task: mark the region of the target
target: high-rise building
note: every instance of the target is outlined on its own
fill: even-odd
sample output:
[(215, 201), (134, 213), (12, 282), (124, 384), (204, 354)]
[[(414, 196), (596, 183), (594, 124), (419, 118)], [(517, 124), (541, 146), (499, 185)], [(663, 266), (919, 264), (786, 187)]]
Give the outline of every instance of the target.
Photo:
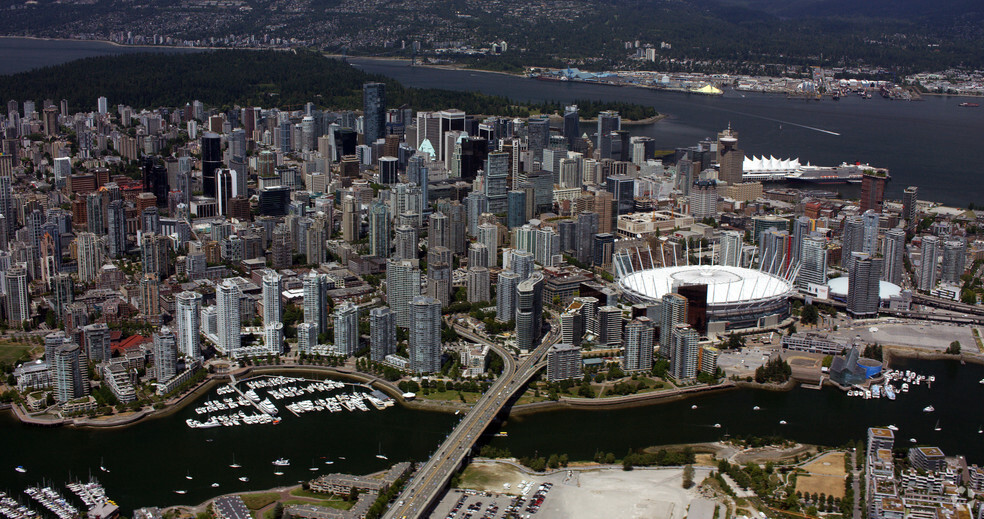
[(238, 285), (227, 279), (216, 288), (217, 340), (216, 349), (224, 355), (235, 356), (241, 346), (240, 305), (240, 298), (241, 294)]
[(439, 301), (423, 296), (417, 296), (408, 304), (411, 310), (412, 320), (410, 328), (410, 370), (415, 373), (432, 373), (440, 371), (441, 367), (441, 305)]
[(811, 283), (820, 286), (826, 285), (827, 281), (827, 256), (826, 239), (822, 236), (808, 236), (803, 239), (800, 249), (800, 269), (797, 279), (797, 286), (803, 289), (808, 289)]
[(432, 249), (438, 247), (443, 247), (450, 248), (450, 238), (449, 219), (442, 212), (438, 211), (431, 214), (429, 218), (428, 241), (428, 249)]
[(397, 326), (408, 329), (411, 325), (410, 301), (421, 294), (421, 272), (416, 260), (390, 260), (387, 265), (386, 291), (387, 303), (396, 314)]
[(936, 287), (937, 277), (937, 263), (940, 255), (938, 238), (934, 236), (923, 236), (920, 250), (921, 252), (921, 260), (918, 279), (918, 289), (924, 291), (931, 291)]
[(507, 194), (507, 227), (511, 229), (521, 226), (526, 223), (529, 219), (526, 212), (526, 191), (520, 190), (510, 190)]
[(544, 281), (542, 272), (536, 271), (527, 279), (519, 283), (516, 290), (516, 346), (522, 351), (532, 351), (536, 346), (541, 338), (543, 321), (542, 314), (542, 292)]
[(394, 311), (388, 307), (377, 307), (370, 310), (369, 314), (370, 326), (370, 348), (371, 360), (378, 362), (382, 362), (387, 355), (397, 352), (397, 338), (396, 315)]
[(549, 142), (549, 118), (542, 116), (530, 117), (527, 121), (527, 139), (528, 143), (527, 147), (530, 159), (525, 168), (526, 171), (534, 171), (533, 163), (541, 162), (543, 157), (543, 151), (547, 146)]
[[(441, 260), (440, 262), (428, 263), (426, 295), (442, 302), (442, 307), (446, 307), (451, 301), (452, 279), (451, 265)], [(441, 249), (447, 250), (445, 247)]]
[(359, 349), (359, 307), (350, 302), (344, 302), (337, 307), (334, 314), (334, 337), (336, 349), (348, 356), (354, 355)]
[(387, 205), (381, 201), (377, 201), (370, 206), (368, 215), (369, 223), (370, 253), (373, 257), (381, 258), (385, 258), (389, 257), (391, 247), (390, 232), (390, 217)]
[(550, 347), (547, 352), (547, 380), (551, 382), (572, 379), (576, 379), (581, 377), (581, 348), (572, 344), (559, 343)]
[(732, 130), (730, 127), (718, 134), (716, 161), (719, 166), (719, 180), (726, 182), (730, 185), (734, 185), (742, 182), (744, 156), (742, 150), (738, 148), (738, 133)]
[(327, 292), (328, 288), (327, 277), (312, 270), (303, 279), (303, 292), (304, 322), (310, 323), (316, 326), (316, 337), (321, 334), (327, 332), (329, 312), (327, 298)]
[[(619, 113), (615, 111), (603, 111), (598, 114), (596, 139), (595, 144), (595, 148), (600, 150), (602, 147), (602, 142), (610, 133), (621, 129), (621, 121)], [(610, 158), (603, 155), (602, 158)]]
[(943, 245), (941, 270), (940, 277), (941, 281), (957, 285), (962, 283), (961, 277), (965, 272), (966, 252), (967, 247), (965, 239), (959, 238), (952, 238), (946, 240)]
[(72, 342), (59, 346), (55, 351), (53, 361), (50, 367), (52, 374), (54, 385), (55, 400), (60, 403), (67, 402), (88, 395), (89, 391), (89, 383), (86, 368), (80, 347)]
[(725, 266), (742, 266), (741, 263), (743, 243), (743, 238), (740, 232), (734, 231), (726, 231), (721, 234), (720, 250), (718, 264)]
[(497, 309), (496, 320), (503, 322), (507, 322), (515, 319), (516, 307), (516, 289), (520, 282), (520, 276), (514, 272), (504, 271), (499, 274), (497, 284)]
[(96, 364), (109, 361), (111, 356), (111, 339), (109, 327), (106, 323), (94, 323), (82, 327), (82, 331), (84, 348), (88, 360)]
[(196, 292), (186, 291), (175, 295), (175, 318), (177, 325), (177, 338), (178, 348), (181, 354), (189, 358), (198, 358), (201, 353), (200, 340), (201, 324), (200, 317), (202, 306), (202, 295)]
[(578, 107), (577, 105), (569, 105), (565, 107), (563, 119), (563, 135), (568, 142), (569, 146), (573, 147), (573, 144), (581, 138)]
[(864, 221), (859, 217), (848, 217), (844, 222), (843, 227), (841, 263), (845, 270), (850, 271), (851, 264), (854, 252), (864, 252), (865, 236), (865, 232)]
[(119, 258), (126, 254), (126, 221), (123, 200), (115, 200), (109, 203), (107, 216), (108, 230), (108, 251), (111, 258)]
[(881, 280), (897, 285), (901, 285), (904, 268), (905, 238), (906, 240), (905, 230), (901, 228), (896, 228), (888, 231), (885, 235), (883, 246), (884, 267), (881, 276)]
[(703, 220), (707, 218), (716, 218), (718, 213), (717, 209), (718, 193), (716, 180), (697, 180), (691, 188), (689, 197), (690, 213), (696, 220)]
[(773, 274), (780, 275), (784, 275), (787, 270), (792, 259), (792, 238), (787, 231), (770, 230), (763, 233), (759, 246), (759, 253), (761, 270)]
[(318, 344), (318, 339), (317, 326), (312, 323), (300, 323), (297, 327), (298, 349), (298, 353), (310, 354), (314, 346)]
[(146, 275), (140, 280), (139, 287), (139, 293), (140, 297), (139, 304), (139, 309), (145, 318), (158, 322), (160, 313), (159, 295), (159, 281), (155, 275)]
[(696, 378), (698, 372), (699, 348), (698, 342), (699, 338), (697, 332), (686, 323), (678, 323), (673, 326), (670, 332), (671, 339), (670, 343), (673, 351), (670, 361), (670, 371), (674, 378), (679, 381)]
[(281, 276), (277, 273), (272, 271), (264, 275), (262, 279), (263, 326), (266, 327), (276, 323), (281, 323), (283, 312), (281, 297), (282, 289), (282, 281)]
[(9, 268), (5, 273), (6, 291), (6, 303), (7, 319), (10, 324), (18, 325), (30, 318), (30, 299), (28, 287), (28, 275), (26, 269), (18, 266)]
[(808, 236), (815, 230), (815, 221), (805, 216), (801, 216), (792, 222), (793, 229), (792, 234), (792, 260), (796, 262), (800, 261), (802, 244), (804, 239)]
[(687, 319), (687, 298), (676, 293), (667, 293), (661, 297), (660, 342), (660, 355), (667, 358), (671, 358), (674, 353), (673, 344), (672, 333), (676, 324), (685, 323)]
[(169, 256), (171, 241), (167, 236), (151, 233), (142, 235), (140, 244), (142, 273), (145, 275), (152, 275), (156, 276), (160, 279), (167, 277), (171, 270), (171, 262)]
[(598, 343), (601, 345), (606, 345), (610, 347), (619, 347), (622, 343), (622, 322), (621, 311), (618, 307), (605, 305), (599, 308), (597, 317), (598, 323)]
[(530, 278), (534, 271), (534, 257), (531, 253), (524, 251), (517, 251), (513, 250), (511, 255), (512, 257), (511, 263), (509, 270), (519, 275), (520, 282)]
[(417, 259), (418, 253), (418, 236), (416, 227), (408, 225), (400, 225), (395, 228), (395, 235), (394, 244), (395, 250), (393, 258), (397, 260), (412, 259)]
[(883, 210), (883, 204), (885, 187), (888, 179), (886, 174), (882, 172), (870, 171), (862, 175), (860, 210), (863, 213), (870, 210), (880, 214)]
[(648, 317), (640, 316), (625, 324), (624, 338), (624, 354), (622, 358), (622, 368), (626, 371), (646, 371), (651, 370), (653, 363), (654, 329), (653, 323)]
[(863, 252), (855, 252), (849, 272), (849, 284), (847, 300), (847, 312), (855, 317), (874, 317), (878, 315), (879, 301), (879, 285), (882, 268), (883, 258), (875, 258)]
[(498, 226), (489, 223), (485, 223), (478, 226), (478, 241), (484, 245), (488, 251), (489, 259), (489, 266), (494, 267), (498, 265)]
[(284, 352), (284, 326), (282, 322), (278, 322), (264, 326), (263, 332), (264, 336), (264, 345), (268, 353), (274, 355), (278, 355)]
[(576, 227), (575, 259), (579, 262), (585, 264), (591, 264), (594, 256), (593, 245), (594, 247), (594, 235), (598, 233), (598, 214), (593, 212), (582, 212), (578, 216)]
[(472, 242), (469, 246), (468, 255), (468, 264), (469, 268), (476, 267), (489, 267), (489, 256), (488, 251), (484, 244), (476, 242)]
[(503, 152), (491, 152), (488, 156), (485, 162), (484, 192), (488, 200), (488, 211), (497, 214), (507, 213), (507, 203), (508, 182), (507, 180), (510, 168), (510, 157), (509, 153)]
[(905, 229), (910, 232), (914, 231), (918, 223), (917, 219), (918, 217), (917, 209), (918, 199), (918, 188), (915, 186), (909, 186), (904, 190), (903, 197), (903, 205), (901, 217), (904, 221)]
[(585, 321), (582, 312), (582, 305), (575, 301), (559, 316), (559, 322), (561, 330), (561, 342), (578, 346), (582, 345), (581, 344), (585, 329)]
[(449, 231), (450, 245), (448, 246), (454, 254), (462, 255), (466, 253), (467, 249), (466, 228), (466, 207), (457, 201), (454, 201), (448, 206), (447, 215), (449, 219)]
[(386, 104), (385, 83), (370, 82), (363, 85), (363, 108), (364, 142), (370, 145), (379, 139), (384, 137), (386, 132)]
[(343, 240), (350, 243), (358, 240), (360, 236), (361, 224), (361, 216), (358, 201), (351, 195), (346, 195), (343, 200), (342, 207), (342, 234)]
[(202, 182), (203, 194), (207, 197), (217, 197), (217, 172), (222, 166), (222, 161), (221, 138), (217, 133), (209, 132), (202, 133), (201, 142), (202, 168)]
[(153, 342), (155, 373), (159, 383), (164, 383), (177, 375), (177, 361), (178, 351), (176, 338), (169, 327), (164, 326), (157, 332), (153, 334)]
[(466, 211), (466, 223), (469, 236), (478, 236), (481, 215), (488, 212), (488, 198), (484, 193), (476, 192), (472, 192), (464, 199)]
[(490, 291), (490, 279), (489, 270), (485, 267), (478, 266), (474, 267), (469, 267), (467, 273), (466, 280), (467, 302), (481, 302), (491, 300)]

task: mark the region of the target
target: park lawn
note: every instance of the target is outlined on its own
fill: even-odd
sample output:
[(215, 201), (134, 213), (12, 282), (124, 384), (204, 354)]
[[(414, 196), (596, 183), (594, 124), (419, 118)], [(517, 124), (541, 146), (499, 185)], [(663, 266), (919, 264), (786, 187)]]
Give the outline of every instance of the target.
[(464, 471), (461, 476), (459, 487), (483, 491), (488, 491), (504, 492), (503, 483), (509, 483), (514, 490), (524, 478), (524, 474), (518, 469), (506, 463), (471, 463)]
[(284, 506), (298, 504), (305, 504), (319, 506), (341, 510), (347, 510), (351, 509), (355, 502), (353, 501), (347, 501), (336, 497), (336, 498), (324, 500), (319, 500), (315, 502), (299, 499), (286, 500), (281, 502)]
[(249, 510), (253, 511), (257, 511), (277, 501), (279, 497), (279, 493), (270, 492), (266, 493), (260, 493), (240, 494), (240, 496)]
[(26, 354), (30, 355), (31, 351), (41, 347), (32, 344), (8, 341), (0, 341), (0, 362), (13, 363), (21, 359)]
[[(447, 401), (453, 401), (462, 402), (457, 391), (452, 390), (440, 392), (432, 391), (426, 395), (421, 392), (417, 392), (417, 398), (432, 400)], [(481, 394), (477, 393), (462, 391), (461, 393), (465, 398), (466, 403), (475, 403), (480, 398)]]

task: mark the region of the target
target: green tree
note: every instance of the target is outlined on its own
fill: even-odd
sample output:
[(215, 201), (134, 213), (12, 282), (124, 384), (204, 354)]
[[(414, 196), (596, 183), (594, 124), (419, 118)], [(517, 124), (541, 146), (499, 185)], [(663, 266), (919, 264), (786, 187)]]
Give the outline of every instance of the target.
[(686, 464), (683, 470), (682, 483), (683, 488), (687, 489), (691, 488), (694, 484), (694, 477), (695, 473), (693, 465), (689, 464)]

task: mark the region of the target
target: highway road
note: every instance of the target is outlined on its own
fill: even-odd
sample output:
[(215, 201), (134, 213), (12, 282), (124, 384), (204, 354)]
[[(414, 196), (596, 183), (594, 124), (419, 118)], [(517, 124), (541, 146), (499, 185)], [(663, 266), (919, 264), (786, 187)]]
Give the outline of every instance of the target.
[(460, 327), (454, 326), (459, 335), (482, 344), (488, 344), (504, 359), (504, 369), (494, 385), (485, 393), (451, 433), (427, 462), (420, 468), (398, 497), (396, 502), (383, 517), (391, 519), (425, 518), (430, 509), (440, 497), (451, 478), (467, 457), (474, 444), (495, 417), (514, 394), (523, 388), (531, 377), (542, 367), (540, 361), (551, 346), (560, 340), (559, 326), (553, 326), (537, 348), (517, 366), (516, 359), (500, 348), (491, 344), (488, 340)]

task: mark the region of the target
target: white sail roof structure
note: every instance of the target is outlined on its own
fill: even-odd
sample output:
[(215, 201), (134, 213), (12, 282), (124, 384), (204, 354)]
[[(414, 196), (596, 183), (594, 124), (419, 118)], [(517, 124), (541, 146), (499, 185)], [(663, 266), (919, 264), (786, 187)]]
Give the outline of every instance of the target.
[(752, 158), (744, 157), (743, 168), (743, 173), (789, 173), (801, 167), (801, 164), (798, 158), (794, 159), (778, 159), (773, 156), (765, 157), (757, 157), (753, 156)]

